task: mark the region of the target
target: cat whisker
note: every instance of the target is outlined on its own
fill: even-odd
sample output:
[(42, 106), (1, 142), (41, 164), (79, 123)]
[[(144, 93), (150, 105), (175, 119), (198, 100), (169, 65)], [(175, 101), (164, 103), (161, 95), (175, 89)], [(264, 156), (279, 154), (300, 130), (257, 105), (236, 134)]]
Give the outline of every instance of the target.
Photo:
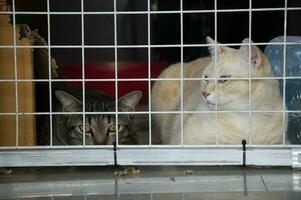
[(208, 100), (212, 100), (212, 101), (217, 99), (218, 100), (225, 100), (227, 98), (223, 97), (220, 97), (216, 98), (207, 98)]

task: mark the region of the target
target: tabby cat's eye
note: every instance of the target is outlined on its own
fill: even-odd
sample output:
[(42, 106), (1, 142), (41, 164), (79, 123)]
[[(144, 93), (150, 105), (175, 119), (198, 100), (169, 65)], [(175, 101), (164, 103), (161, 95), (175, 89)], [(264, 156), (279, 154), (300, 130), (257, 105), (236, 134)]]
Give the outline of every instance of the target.
[(90, 126), (86, 126), (80, 125), (79, 128), (81, 132), (90, 133), (92, 131)]
[(111, 126), (110, 124), (109, 131), (112, 132), (116, 132), (116, 126), (117, 125), (113, 124)]
[[(110, 125), (108, 130), (110, 131), (108, 132), (116, 132), (116, 124), (111, 124), (113, 125)], [(123, 125), (118, 125), (118, 131), (122, 131), (124, 127)]]
[(219, 77), (223, 80), (218, 80), (218, 83), (225, 83), (229, 80), (226, 78), (231, 78), (231, 75), (223, 75)]

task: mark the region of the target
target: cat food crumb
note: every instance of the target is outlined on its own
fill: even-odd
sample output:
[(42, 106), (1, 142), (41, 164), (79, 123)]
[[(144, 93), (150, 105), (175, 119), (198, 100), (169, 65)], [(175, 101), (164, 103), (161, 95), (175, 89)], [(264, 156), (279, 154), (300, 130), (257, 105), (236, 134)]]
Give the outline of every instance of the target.
[(125, 176), (130, 174), (135, 175), (140, 175), (141, 171), (137, 168), (133, 167), (125, 167), (125, 168), (119, 171), (116, 171), (115, 174), (117, 176)]
[(135, 175), (140, 175), (140, 170), (138, 169), (133, 168), (132, 170), (132, 174)]
[(183, 172), (186, 174), (192, 174), (193, 172), (194, 171), (189, 169)]
[(12, 169), (7, 169), (3, 168), (5, 169), (0, 169), (0, 174), (12, 174), (13, 170), (12, 172)]
[(125, 170), (122, 170), (115, 172), (115, 175), (118, 176), (124, 176), (128, 175), (128, 172)]
[(175, 177), (173, 176), (168, 177), (170, 178), (170, 181), (175, 182)]

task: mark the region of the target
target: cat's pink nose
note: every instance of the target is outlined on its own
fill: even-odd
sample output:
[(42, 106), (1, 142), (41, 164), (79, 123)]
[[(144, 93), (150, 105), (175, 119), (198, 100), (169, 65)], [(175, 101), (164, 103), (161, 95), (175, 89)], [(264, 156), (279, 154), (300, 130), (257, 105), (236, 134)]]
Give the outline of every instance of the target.
[(205, 91), (202, 91), (202, 95), (206, 98), (210, 95), (210, 93)]

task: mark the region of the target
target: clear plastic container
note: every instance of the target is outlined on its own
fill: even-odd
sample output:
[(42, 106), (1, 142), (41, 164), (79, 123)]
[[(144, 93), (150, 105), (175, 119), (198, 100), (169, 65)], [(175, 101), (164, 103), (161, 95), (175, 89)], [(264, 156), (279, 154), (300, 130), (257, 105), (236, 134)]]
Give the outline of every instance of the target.
[[(287, 77), (285, 87), (286, 88), (285, 95), (287, 110), (292, 111), (298, 111), (293, 113), (289, 113), (288, 122), (287, 137), (289, 141), (293, 144), (301, 144), (301, 86), (301, 37), (293, 36), (286, 36), (286, 43), (295, 43), (293, 44), (286, 44), (286, 53), (284, 54), (284, 44), (271, 44), (266, 46), (264, 53), (269, 59), (271, 63), (273, 72), (276, 77)], [(270, 43), (284, 43), (284, 38), (282, 35), (271, 40)], [(283, 84), (282, 80), (279, 80), (279, 85), (282, 95), (283, 93)], [(286, 55), (286, 60), (284, 66), (284, 55)], [(300, 44), (294, 44), (298, 42)], [(285, 69), (285, 74), (283, 73)]]

